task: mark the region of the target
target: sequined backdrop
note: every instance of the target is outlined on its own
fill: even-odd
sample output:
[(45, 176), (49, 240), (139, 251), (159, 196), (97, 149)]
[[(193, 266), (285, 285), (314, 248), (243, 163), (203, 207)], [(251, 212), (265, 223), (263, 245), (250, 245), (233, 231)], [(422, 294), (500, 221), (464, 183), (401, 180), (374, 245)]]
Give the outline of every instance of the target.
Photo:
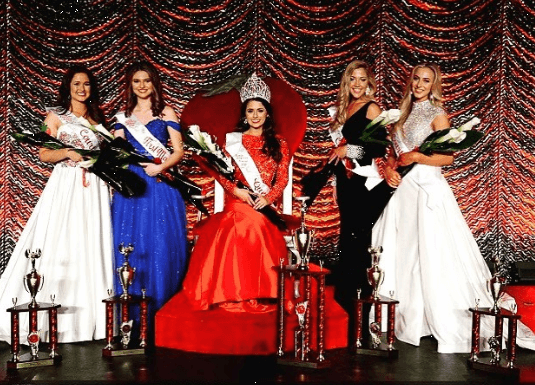
[[(201, 87), (219, 82), (233, 75), (254, 69), (266, 76), (275, 76), (285, 80), (303, 96), (308, 112), (308, 126), (304, 140), (294, 157), (294, 184), (299, 190), (299, 180), (307, 170), (326, 159), (331, 148), (327, 133), (328, 119), (326, 108), (333, 105), (343, 68), (355, 57), (373, 63), (379, 89), (378, 101), (384, 109), (396, 107), (412, 65), (422, 61), (438, 62), (444, 73), (444, 93), (453, 124), (459, 124), (475, 115), (481, 118), (486, 137), (473, 148), (461, 154), (445, 172), (470, 227), (486, 259), (534, 260), (535, 198), (532, 186), (535, 178), (534, 97), (535, 71), (535, 3), (531, 0), (322, 0), (312, 2), (301, 0), (205, 0), (201, 1), (105, 0), (73, 0), (66, 2), (21, 0), (3, 0), (0, 10), (0, 120), (0, 182), (2, 210), (0, 214), (0, 271), (4, 267), (25, 224), (50, 174), (51, 166), (38, 161), (37, 150), (9, 141), (9, 133), (23, 128), (37, 130), (44, 116), (44, 106), (52, 103), (64, 69), (74, 63), (84, 63), (97, 73), (106, 113), (110, 116), (120, 108), (125, 67), (134, 60), (144, 58), (154, 63), (162, 73), (168, 100), (180, 114), (186, 103)], [(318, 234), (314, 254), (335, 257), (339, 218), (331, 187), (325, 187), (307, 216), (308, 223)], [(208, 183), (187, 156), (181, 169), (201, 183)], [(187, 207), (191, 226), (194, 221), (193, 207)]]

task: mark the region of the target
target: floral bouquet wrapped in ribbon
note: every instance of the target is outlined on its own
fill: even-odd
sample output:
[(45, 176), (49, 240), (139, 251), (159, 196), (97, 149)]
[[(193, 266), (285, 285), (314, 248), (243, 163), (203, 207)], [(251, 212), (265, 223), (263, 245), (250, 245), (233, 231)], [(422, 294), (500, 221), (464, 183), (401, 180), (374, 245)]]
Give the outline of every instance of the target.
[[(379, 116), (367, 124), (359, 138), (360, 142), (380, 145), (386, 147), (391, 143), (386, 138), (386, 131), (385, 127), (398, 121), (400, 117), (400, 110), (396, 109), (391, 109), (382, 112)], [(334, 171), (335, 167), (335, 162), (330, 162), (319, 166), (303, 177), (301, 181), (302, 186), (302, 195), (310, 197), (306, 204), (309, 208)], [(345, 144), (345, 140), (341, 133), (341, 127), (336, 132), (332, 133), (333, 140), (337, 146)]]
[[(202, 166), (211, 170), (233, 182), (235, 181), (235, 169), (230, 158), (224, 154), (220, 147), (215, 142), (209, 134), (200, 130), (199, 126), (195, 125), (191, 125), (185, 137), (185, 141), (186, 147), (192, 151), (196, 155), (196, 159)], [(275, 225), (282, 231), (286, 231), (290, 227), (286, 222), (283, 215), (278, 213), (273, 206), (266, 206), (258, 211), (262, 213)], [(249, 190), (254, 200), (256, 197), (251, 189), (240, 181), (237, 181), (237, 187)]]

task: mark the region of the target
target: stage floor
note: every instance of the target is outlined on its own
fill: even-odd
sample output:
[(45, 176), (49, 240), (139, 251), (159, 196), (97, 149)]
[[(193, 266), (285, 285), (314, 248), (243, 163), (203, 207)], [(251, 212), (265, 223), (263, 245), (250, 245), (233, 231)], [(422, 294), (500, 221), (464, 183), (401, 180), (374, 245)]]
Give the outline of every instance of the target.
[[(436, 341), (431, 338), (423, 338), (420, 348), (399, 342), (395, 345), (399, 352), (399, 358), (391, 361), (376, 357), (360, 356), (356, 358), (343, 349), (327, 351), (327, 358), (331, 360), (332, 368), (316, 370), (276, 365), (274, 356), (226, 356), (206, 355), (159, 348), (149, 355), (111, 358), (103, 358), (100, 351), (105, 345), (104, 340), (60, 345), (63, 361), (59, 366), (23, 369), (16, 371), (7, 371), (5, 362), (9, 359), (9, 344), (0, 342), (0, 381), (6, 383), (25, 384), (32, 383), (55, 384), (105, 383), (198, 384), (227, 384), (231, 383), (254, 384), (298, 384), (355, 384), (386, 383), (391, 384), (430, 383), (511, 384), (510, 379), (469, 369), (466, 362), (468, 354), (437, 354)], [(520, 383), (535, 383), (535, 352), (519, 348), (517, 363), (521, 370)]]

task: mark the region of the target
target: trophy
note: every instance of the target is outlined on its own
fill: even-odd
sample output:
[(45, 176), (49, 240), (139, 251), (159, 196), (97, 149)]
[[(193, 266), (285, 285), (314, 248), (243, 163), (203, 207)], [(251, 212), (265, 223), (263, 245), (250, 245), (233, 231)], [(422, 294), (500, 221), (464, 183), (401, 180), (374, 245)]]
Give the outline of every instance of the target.
[(370, 246), (367, 251), (372, 255), (372, 266), (367, 269), (367, 275), (368, 281), (372, 288), (373, 289), (372, 296), (374, 300), (379, 300), (379, 290), (384, 280), (384, 271), (378, 266), (379, 264), (380, 256), (383, 250), (381, 246), (374, 247)]
[(128, 261), (129, 254), (131, 254), (134, 249), (132, 243), (125, 247), (122, 242), (119, 246), (119, 252), (124, 256), (125, 260), (122, 266), (117, 269), (119, 275), (121, 286), (123, 290), (123, 294), (121, 296), (122, 299), (128, 299), (129, 297), (128, 290), (132, 283), (134, 278), (135, 272), (135, 268), (131, 267)]
[(308, 230), (305, 226), (305, 215), (307, 208), (306, 201), (310, 198), (307, 196), (302, 196), (295, 199), (301, 202), (301, 224), (300, 228), (295, 231), (294, 236), (294, 244), (299, 256), (297, 264), (298, 264), (298, 269), (304, 271), (308, 270), (310, 257), (309, 256), (309, 251), (313, 243), (314, 235), (314, 230)]
[(503, 289), (505, 285), (504, 278), (502, 277), (496, 272), (491, 279), (487, 280), (487, 290), (491, 293), (493, 300), (493, 306), (491, 312), (495, 313), (499, 313), (500, 311), (498, 304), (498, 302), (501, 297), (503, 293)]
[(31, 295), (32, 299), (28, 306), (30, 308), (34, 309), (40, 306), (35, 299), (36, 295), (42, 288), (44, 281), (44, 276), (38, 273), (35, 267), (35, 260), (41, 256), (41, 251), (42, 250), (38, 249), (34, 252), (30, 252), (30, 250), (26, 250), (25, 254), (27, 258), (31, 260), (32, 267), (30, 272), (23, 277), (23, 281), (24, 287)]

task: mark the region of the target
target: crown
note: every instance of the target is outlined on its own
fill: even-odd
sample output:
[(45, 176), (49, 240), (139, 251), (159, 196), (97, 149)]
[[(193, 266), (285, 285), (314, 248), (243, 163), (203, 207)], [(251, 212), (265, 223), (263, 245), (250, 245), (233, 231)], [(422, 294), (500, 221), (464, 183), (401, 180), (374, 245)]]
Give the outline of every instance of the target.
[(270, 103), (271, 94), (268, 85), (257, 76), (256, 73), (253, 73), (243, 86), (240, 91), (240, 96), (242, 103), (247, 100), (253, 98), (261, 98)]

